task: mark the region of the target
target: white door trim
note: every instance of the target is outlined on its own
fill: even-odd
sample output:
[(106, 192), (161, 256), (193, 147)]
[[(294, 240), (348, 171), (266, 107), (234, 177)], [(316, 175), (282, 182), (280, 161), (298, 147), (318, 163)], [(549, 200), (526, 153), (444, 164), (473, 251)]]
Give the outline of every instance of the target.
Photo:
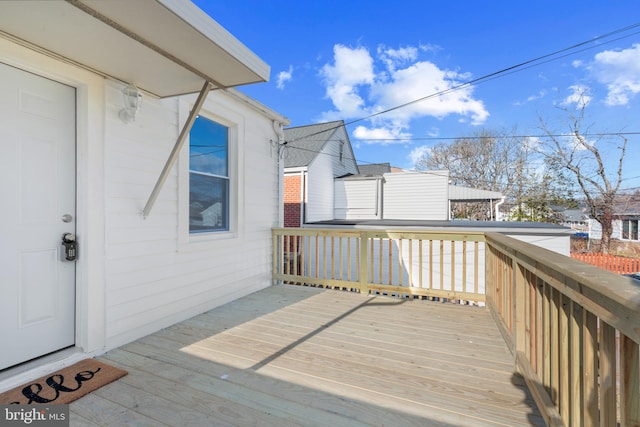
[(105, 85), (104, 78), (77, 66), (60, 61), (40, 52), (27, 48), (0, 36), (0, 56), (4, 63), (76, 88), (77, 116), (76, 178), (77, 182), (76, 207), (77, 222), (76, 227), (79, 250), (76, 266), (76, 347), (81, 353), (97, 354), (102, 352), (106, 344), (105, 266), (104, 261), (105, 251), (104, 132), (105, 110)]

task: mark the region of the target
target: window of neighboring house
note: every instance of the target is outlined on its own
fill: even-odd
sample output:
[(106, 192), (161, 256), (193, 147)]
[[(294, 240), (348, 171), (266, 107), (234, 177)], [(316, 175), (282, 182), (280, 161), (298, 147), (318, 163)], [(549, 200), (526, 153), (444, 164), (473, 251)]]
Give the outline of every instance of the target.
[(345, 145), (344, 141), (340, 141), (339, 144), (339, 159), (341, 163), (343, 161), (344, 149), (344, 145)]
[(622, 238), (626, 240), (639, 240), (638, 231), (639, 220), (623, 220), (622, 225), (623, 225), (622, 230)]
[(190, 132), (189, 169), (189, 233), (197, 233), (223, 231), (229, 230), (230, 190), (229, 161), (229, 128), (212, 120), (198, 115)]

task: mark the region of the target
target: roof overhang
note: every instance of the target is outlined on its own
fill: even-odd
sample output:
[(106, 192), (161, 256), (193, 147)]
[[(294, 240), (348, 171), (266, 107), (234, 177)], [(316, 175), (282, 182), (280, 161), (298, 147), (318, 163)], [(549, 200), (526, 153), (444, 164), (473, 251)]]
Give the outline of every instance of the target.
[(0, 20), (0, 31), (17, 41), (67, 61), (120, 81), (134, 84), (140, 88), (159, 97), (167, 97), (200, 91), (204, 80), (211, 82), (215, 88), (225, 88), (269, 80), (270, 67), (204, 12), (188, 0), (74, 0), (61, 1), (41, 0), (4, 0), (1, 7)]
[(499, 192), (478, 189), (453, 185), (449, 185), (449, 200), (456, 202), (474, 202), (481, 201), (500, 200), (504, 198), (503, 194)]

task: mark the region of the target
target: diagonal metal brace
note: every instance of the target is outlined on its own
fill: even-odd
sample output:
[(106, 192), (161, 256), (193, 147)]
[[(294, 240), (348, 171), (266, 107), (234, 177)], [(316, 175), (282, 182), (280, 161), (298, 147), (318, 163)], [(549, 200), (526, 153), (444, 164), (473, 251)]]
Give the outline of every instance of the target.
[(180, 134), (167, 160), (163, 169), (145, 206), (142, 213), (145, 220), (147, 218), (172, 168), (176, 161), (183, 144), (193, 125), (212, 86), (210, 82), (206, 81), (200, 92), (198, 97)]

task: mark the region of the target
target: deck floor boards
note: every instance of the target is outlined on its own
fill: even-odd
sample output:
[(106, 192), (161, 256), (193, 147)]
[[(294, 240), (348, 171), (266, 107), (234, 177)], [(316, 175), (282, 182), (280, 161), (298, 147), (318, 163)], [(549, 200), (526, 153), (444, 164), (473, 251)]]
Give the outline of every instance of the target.
[(483, 308), (379, 296), (369, 297), (355, 293), (285, 285), (270, 287), (111, 351), (102, 357), (104, 361), (128, 370), (130, 374), (71, 404), (71, 425), (298, 426), (540, 426), (545, 425), (522, 379), (514, 373), (513, 359), (488, 311)]

